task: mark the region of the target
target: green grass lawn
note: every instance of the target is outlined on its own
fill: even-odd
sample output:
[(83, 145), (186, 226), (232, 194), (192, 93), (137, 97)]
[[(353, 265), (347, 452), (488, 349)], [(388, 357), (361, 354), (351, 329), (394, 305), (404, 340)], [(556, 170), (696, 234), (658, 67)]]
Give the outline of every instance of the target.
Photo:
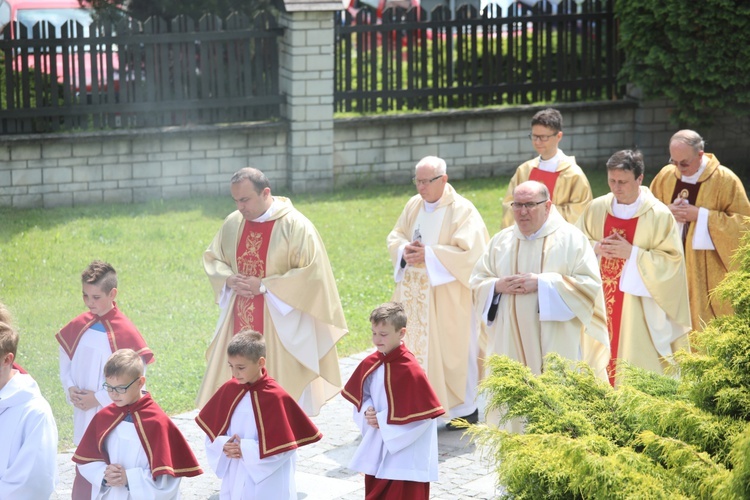
[[(157, 401), (171, 415), (192, 409), (205, 364), (204, 352), (212, 336), (218, 314), (209, 284), (202, 269), (201, 256), (226, 215), (235, 209), (227, 188), (227, 197), (164, 201), (130, 205), (105, 205), (76, 208), (20, 210), (0, 208), (0, 299), (12, 311), (21, 339), (17, 361), (35, 377), (52, 406), (58, 422), (61, 449), (72, 445), (72, 409), (66, 403), (58, 375), (58, 345), (53, 335), (84, 308), (81, 296), (80, 274), (90, 261), (98, 258), (112, 263), (119, 274), (118, 305), (140, 330), (158, 359), (148, 369), (148, 386)], [(393, 288), (391, 263), (384, 242), (408, 198), (416, 192), (413, 185), (403, 186), (382, 186), (326, 194), (291, 196), (296, 207), (313, 221), (322, 236), (329, 253), (350, 332), (337, 346), (342, 357), (370, 347), (369, 314), (374, 306), (389, 299)], [(454, 182), (455, 189), (474, 203), (482, 215), (491, 235), (499, 229), (501, 203), (509, 179), (505, 177)], [(606, 176), (602, 171), (589, 174), (596, 196), (607, 191)]]

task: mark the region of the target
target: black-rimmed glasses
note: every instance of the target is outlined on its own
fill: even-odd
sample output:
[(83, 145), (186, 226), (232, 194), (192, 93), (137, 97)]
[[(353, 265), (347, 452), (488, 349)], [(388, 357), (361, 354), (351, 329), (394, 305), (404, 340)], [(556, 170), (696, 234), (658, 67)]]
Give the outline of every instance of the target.
[(131, 385), (132, 386), (137, 380), (141, 379), (138, 377), (126, 386), (112, 386), (106, 383), (106, 382), (102, 384), (102, 387), (108, 391), (106, 392), (115, 392), (119, 394), (125, 394)]
[(511, 204), (512, 210), (519, 211), (526, 207), (527, 210), (531, 210), (537, 206), (547, 202), (549, 200), (544, 200), (537, 202), (529, 202), (525, 203), (513, 202)]

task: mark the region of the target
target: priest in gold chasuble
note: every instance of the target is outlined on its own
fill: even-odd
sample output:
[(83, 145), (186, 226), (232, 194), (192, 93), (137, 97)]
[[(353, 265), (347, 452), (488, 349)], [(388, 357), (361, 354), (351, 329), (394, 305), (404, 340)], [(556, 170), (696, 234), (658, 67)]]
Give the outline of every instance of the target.
[(608, 325), (612, 356), (608, 371), (610, 383), (614, 385), (616, 381), (616, 360), (623, 359), (636, 366), (662, 374), (670, 364), (670, 357), (677, 349), (689, 346), (687, 335), (691, 327), (685, 264), (680, 237), (674, 219), (666, 206), (657, 200), (646, 187), (642, 187), (644, 165), (641, 152), (625, 150), (615, 153), (607, 162), (610, 193), (595, 199), (582, 214), (577, 225), (589, 239), (599, 259), (606, 302)]
[(229, 215), (204, 254), (204, 267), (212, 286), (221, 311), (216, 331), (207, 351), (207, 369), (198, 395), (197, 404), (200, 408), (231, 375), (227, 363), (226, 348), (233, 335), (244, 328), (250, 327), (264, 334), (267, 350), (267, 371), (300, 405), (308, 415), (316, 415), (324, 403), (338, 393), (342, 386), (335, 343), (348, 332), (342, 307), (330, 264), (323, 242), (313, 224), (293, 207), (290, 199), (271, 195), (270, 184), (263, 173), (253, 168), (244, 168), (233, 175), (230, 188), (238, 210)]
[(741, 180), (729, 169), (721, 164), (714, 155), (704, 152), (704, 141), (696, 131), (682, 129), (671, 138), (669, 147), (670, 155), (670, 164), (662, 168), (651, 184), (651, 191), (662, 202), (667, 205), (677, 221), (681, 231), (687, 266), (689, 294), (693, 329), (699, 330), (715, 316), (733, 314), (732, 305), (710, 294), (729, 271), (736, 269), (732, 262), (732, 256), (738, 245), (740, 237), (750, 226), (746, 218), (750, 216), (750, 203)]

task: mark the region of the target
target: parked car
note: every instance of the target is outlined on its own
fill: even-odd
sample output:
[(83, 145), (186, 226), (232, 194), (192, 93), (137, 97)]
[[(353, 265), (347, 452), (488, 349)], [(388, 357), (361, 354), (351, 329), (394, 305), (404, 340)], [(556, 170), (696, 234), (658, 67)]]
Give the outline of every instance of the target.
[(368, 6), (376, 11), (376, 16), (378, 20), (382, 20), (382, 15), (385, 10), (389, 8), (402, 8), (407, 9), (420, 6), (420, 0), (343, 0), (345, 9), (346, 9), (354, 16), (359, 8)]
[[(32, 27), (44, 20), (42, 39), (62, 38), (64, 27), (68, 27), (69, 36), (87, 38), (91, 35), (90, 27), (93, 22), (92, 10), (82, 7), (78, 0), (0, 0), (0, 30), (4, 30), (9, 23), (11, 39), (19, 39), (21, 34), (16, 32), (19, 24), (29, 29), (27, 38), (34, 38)], [(111, 78), (115, 89), (119, 89), (119, 60), (116, 47), (111, 48), (109, 58), (105, 54), (105, 46), (94, 44), (96, 50), (92, 51), (92, 44), (81, 45), (71, 44), (68, 54), (68, 81), (75, 93), (90, 92), (96, 80), (99, 92), (107, 89), (111, 59)], [(45, 73), (51, 73), (51, 59), (46, 53), (36, 54), (34, 48), (28, 48), (25, 52), (25, 57), (19, 53), (13, 62), (18, 71), (25, 66), (36, 67)], [(65, 79), (64, 71), (65, 63), (61, 44), (57, 44), (55, 61), (57, 69), (57, 81), (62, 84)], [(96, 58), (94, 67), (92, 57)], [(92, 73), (96, 66), (96, 75)]]

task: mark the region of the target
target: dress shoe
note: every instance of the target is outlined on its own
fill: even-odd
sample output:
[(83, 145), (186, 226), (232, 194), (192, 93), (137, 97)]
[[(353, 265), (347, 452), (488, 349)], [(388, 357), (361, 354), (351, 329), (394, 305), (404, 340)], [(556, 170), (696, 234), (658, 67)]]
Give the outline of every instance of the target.
[(458, 417), (453, 419), (446, 424), (446, 429), (451, 431), (456, 430), (464, 430), (467, 428), (461, 425), (464, 421), (469, 424), (476, 424), (478, 421), (478, 409), (475, 409), (473, 413), (462, 417)]

